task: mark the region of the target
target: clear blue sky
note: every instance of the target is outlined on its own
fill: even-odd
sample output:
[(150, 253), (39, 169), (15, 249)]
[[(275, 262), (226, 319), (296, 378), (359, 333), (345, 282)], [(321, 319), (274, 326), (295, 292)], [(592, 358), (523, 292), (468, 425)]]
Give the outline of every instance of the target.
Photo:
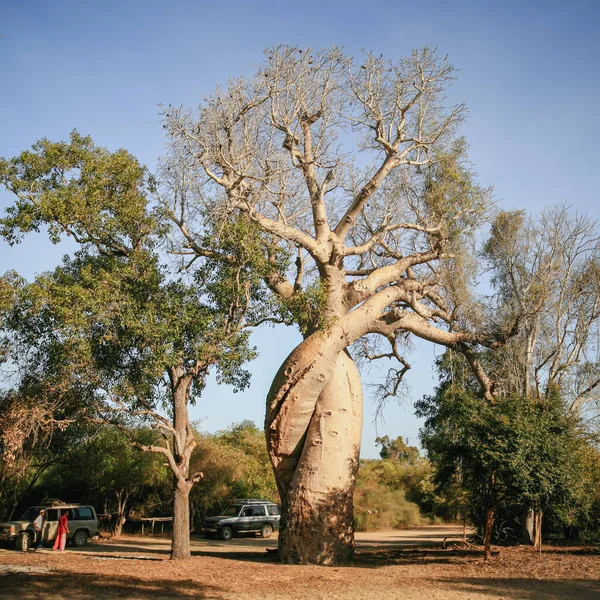
[[(450, 100), (467, 102), (471, 114), (462, 129), (471, 144), (470, 154), (482, 184), (494, 186), (497, 199), (504, 208), (525, 208), (535, 213), (545, 205), (566, 201), (576, 209), (599, 217), (600, 161), (600, 1), (592, 0), (453, 1), (357, 0), (220, 0), (126, 0), (116, 1), (2, 0), (0, 8), (0, 156), (11, 157), (42, 137), (62, 141), (74, 127), (111, 149), (125, 147), (152, 168), (163, 151), (164, 142), (157, 103), (192, 105), (228, 78), (252, 73), (266, 46), (283, 42), (316, 48), (340, 44), (352, 55), (365, 48), (394, 59), (424, 45), (435, 46), (460, 69)], [(290, 331), (266, 330), (254, 336), (262, 355), (252, 366), (254, 376), (251, 390), (235, 396), (223, 388), (212, 384), (193, 413), (211, 432), (247, 417), (262, 424), (265, 396), (273, 373), (298, 337)], [(363, 457), (375, 457), (375, 435), (405, 436), (416, 443), (419, 424), (412, 415), (412, 401), (433, 388), (432, 358), (442, 350), (429, 346), (417, 349), (410, 359), (414, 367), (408, 379), (412, 394), (398, 406), (390, 405), (376, 431), (372, 424), (373, 406), (367, 384)], [(0, 272), (13, 268), (28, 277), (53, 267), (66, 249), (49, 247), (33, 236), (15, 250), (0, 242)], [(0, 195), (0, 212), (11, 200), (5, 195)], [(369, 374), (364, 382), (374, 382), (376, 373)]]

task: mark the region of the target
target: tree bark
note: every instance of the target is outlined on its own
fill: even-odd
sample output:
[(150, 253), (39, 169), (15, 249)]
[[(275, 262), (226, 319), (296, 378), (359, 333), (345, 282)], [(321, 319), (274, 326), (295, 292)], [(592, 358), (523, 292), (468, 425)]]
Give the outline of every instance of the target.
[(533, 545), (536, 550), (541, 550), (542, 540), (542, 526), (543, 514), (541, 510), (538, 508), (533, 510)]
[(174, 501), (173, 524), (171, 554), (170, 556), (171, 560), (183, 560), (191, 558), (190, 541), (190, 521), (189, 496), (192, 485), (184, 479), (179, 477), (175, 479), (174, 494)]
[(491, 549), (491, 542), (492, 534), (495, 512), (495, 508), (489, 508), (486, 513), (485, 529), (484, 536), (484, 560), (488, 561), (492, 558)]
[[(344, 349), (329, 359), (319, 355), (316, 361), (316, 379), (310, 391), (318, 394), (306, 428), (296, 446), (286, 457), (278, 454), (267, 429), (271, 458), (274, 463), (276, 478), (282, 499), (282, 514), (279, 539), (279, 555), (282, 562), (289, 564), (306, 563), (327, 565), (350, 563), (354, 550), (353, 495), (359, 458), (362, 424), (362, 393), (360, 377), (354, 361)], [(276, 378), (269, 397), (277, 397), (280, 390)]]
[(122, 529), (126, 521), (126, 517), (123, 515), (117, 515), (116, 521), (115, 521), (114, 525), (113, 536), (114, 538), (118, 538), (120, 537), (122, 533)]
[(171, 368), (170, 375), (172, 388), (173, 408), (173, 425), (174, 429), (173, 442), (173, 454), (171, 468), (175, 476), (174, 493), (174, 504), (171, 555), (171, 560), (184, 560), (191, 558), (190, 543), (190, 520), (189, 497), (194, 481), (190, 477), (190, 459), (195, 443), (192, 429), (189, 420), (188, 405), (190, 388), (192, 383), (192, 377), (185, 371), (183, 367)]
[(128, 495), (121, 491), (122, 492), (116, 492), (117, 504), (117, 512), (115, 521), (113, 525), (113, 537), (118, 538), (121, 536), (123, 526), (126, 521), (125, 511), (126, 509), (126, 504), (128, 497)]
[(531, 545), (536, 549), (540, 548), (542, 540), (542, 528), (543, 514), (541, 510), (537, 508), (530, 508), (525, 511), (525, 514), (523, 520), (523, 525), (521, 541), (525, 544)]
[(521, 543), (529, 545), (529, 544), (533, 544), (533, 539), (534, 535), (533, 528), (533, 513), (532, 509), (528, 507), (523, 512), (522, 520), (521, 537)]

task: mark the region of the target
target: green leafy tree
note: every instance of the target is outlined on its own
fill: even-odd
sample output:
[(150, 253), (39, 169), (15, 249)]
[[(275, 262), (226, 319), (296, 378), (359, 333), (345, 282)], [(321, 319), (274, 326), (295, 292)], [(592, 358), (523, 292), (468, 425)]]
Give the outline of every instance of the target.
[(4, 520), (12, 518), (17, 510), (22, 509), (24, 503), (30, 501), (32, 493), (46, 472), (71, 453), (76, 451), (83, 437), (85, 427), (81, 420), (78, 399), (73, 396), (67, 398), (37, 381), (31, 380), (16, 389), (9, 389), (0, 391), (0, 519)]
[(417, 415), (426, 420), (421, 435), (423, 445), (436, 468), (436, 479), (441, 489), (458, 485), (463, 490), (464, 510), (484, 533), (486, 560), (492, 555), (490, 550), (495, 513), (501, 508), (517, 504), (535, 506), (542, 512), (550, 505), (567, 507), (576, 500), (574, 492), (579, 471), (578, 466), (584, 444), (577, 430), (577, 420), (567, 413), (565, 404), (558, 394), (550, 392), (542, 398), (500, 395), (490, 402), (473, 393), (465, 381), (456, 376), (456, 357), (448, 352), (441, 363), (442, 382), (434, 395), (425, 397), (416, 404)]
[(381, 446), (380, 455), (382, 459), (393, 459), (400, 462), (412, 463), (416, 462), (420, 458), (420, 454), (418, 448), (413, 446), (408, 446), (404, 441), (401, 435), (394, 440), (390, 440), (387, 435), (382, 437), (377, 437), (375, 441), (377, 445)]
[(257, 428), (255, 424), (249, 421), (244, 421), (216, 434), (200, 434), (192, 460), (195, 468), (201, 470), (205, 475), (192, 492), (191, 502), (195, 515), (195, 522), (201, 524), (205, 515), (219, 511), (234, 498), (262, 498), (275, 501), (277, 497), (277, 490), (262, 431)]
[[(148, 198), (155, 188), (153, 177), (125, 150), (112, 153), (74, 132), (69, 143), (38, 142), (32, 149), (9, 161), (0, 161), (0, 180), (18, 199), (0, 222), (1, 234), (13, 244), (25, 234), (47, 225), (52, 241), (58, 241), (62, 234), (73, 236), (81, 249), (52, 273), (39, 276), (35, 282), (23, 288), (4, 324), (16, 344), (14, 356), (25, 356), (58, 390), (85, 388), (91, 416), (100, 416), (129, 433), (121, 421), (123, 414), (148, 421), (162, 436), (162, 443), (146, 444), (132, 438), (131, 442), (140, 449), (161, 454), (174, 474), (174, 522), (171, 558), (189, 558), (189, 492), (203, 474), (190, 471), (190, 460), (196, 441), (188, 416), (188, 405), (199, 397), (210, 369), (216, 367), (218, 380), (242, 388), (248, 384), (249, 375), (241, 366), (255, 355), (241, 326), (252, 298), (252, 279), (244, 261), (243, 244), (236, 244), (239, 252), (233, 265), (223, 262), (188, 271), (185, 277), (169, 278), (157, 252), (163, 231), (158, 217), (149, 211)], [(242, 235), (239, 228), (231, 227), (228, 236)]]
[[(61, 390), (44, 377), (43, 369), (34, 362), (29, 362), (29, 353), (21, 354), (22, 348), (9, 329), (26, 282), (14, 272), (8, 272), (0, 277), (0, 367), (2, 371), (4, 388), (0, 391), (0, 518), (10, 518), (35, 486), (45, 471), (58, 460), (61, 453), (68, 454), (71, 448), (77, 445), (81, 435), (80, 404), (82, 390)], [(67, 427), (71, 427), (71, 436), (64, 433)]]
[(48, 469), (37, 486), (38, 492), (46, 496), (81, 501), (96, 502), (103, 512), (112, 516), (109, 522), (114, 536), (119, 537), (131, 509), (141, 504), (149, 489), (169, 485), (168, 469), (160, 456), (155, 453), (142, 453), (131, 443), (132, 439), (140, 444), (148, 446), (157, 442), (158, 434), (150, 429), (128, 429), (128, 436), (117, 428), (102, 425), (92, 428), (78, 446), (77, 451), (61, 457), (61, 461)]

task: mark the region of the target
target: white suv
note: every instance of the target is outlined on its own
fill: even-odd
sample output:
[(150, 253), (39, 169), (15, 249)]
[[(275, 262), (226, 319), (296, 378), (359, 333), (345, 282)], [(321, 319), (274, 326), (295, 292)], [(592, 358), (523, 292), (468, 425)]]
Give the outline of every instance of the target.
[(76, 547), (84, 546), (89, 538), (99, 534), (98, 520), (94, 507), (87, 505), (52, 502), (52, 504), (29, 507), (21, 519), (0, 523), (0, 541), (14, 543), (19, 550), (26, 551), (33, 546), (35, 535), (33, 524), (41, 509), (45, 510), (42, 532), (42, 542), (53, 542), (57, 535), (59, 518), (63, 512), (67, 512), (69, 532), (66, 539)]

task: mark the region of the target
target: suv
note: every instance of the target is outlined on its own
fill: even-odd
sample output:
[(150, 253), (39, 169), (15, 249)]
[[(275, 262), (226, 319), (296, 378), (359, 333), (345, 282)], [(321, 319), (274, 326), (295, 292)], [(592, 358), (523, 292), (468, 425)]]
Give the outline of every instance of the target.
[(251, 499), (238, 499), (226, 508), (221, 515), (209, 517), (204, 520), (203, 530), (206, 537), (211, 538), (217, 535), (223, 540), (228, 541), (234, 533), (259, 532), (264, 539), (270, 537), (273, 531), (279, 529), (280, 511), (276, 504), (265, 500)]
[(69, 532), (66, 539), (77, 547), (84, 546), (89, 538), (99, 534), (98, 518), (93, 507), (88, 505), (72, 504), (57, 502), (29, 507), (21, 519), (0, 523), (0, 541), (15, 543), (17, 550), (26, 551), (33, 545), (35, 538), (33, 522), (41, 509), (45, 510), (42, 532), (42, 542), (50, 542), (56, 539), (58, 527), (58, 521), (63, 511), (67, 511)]

